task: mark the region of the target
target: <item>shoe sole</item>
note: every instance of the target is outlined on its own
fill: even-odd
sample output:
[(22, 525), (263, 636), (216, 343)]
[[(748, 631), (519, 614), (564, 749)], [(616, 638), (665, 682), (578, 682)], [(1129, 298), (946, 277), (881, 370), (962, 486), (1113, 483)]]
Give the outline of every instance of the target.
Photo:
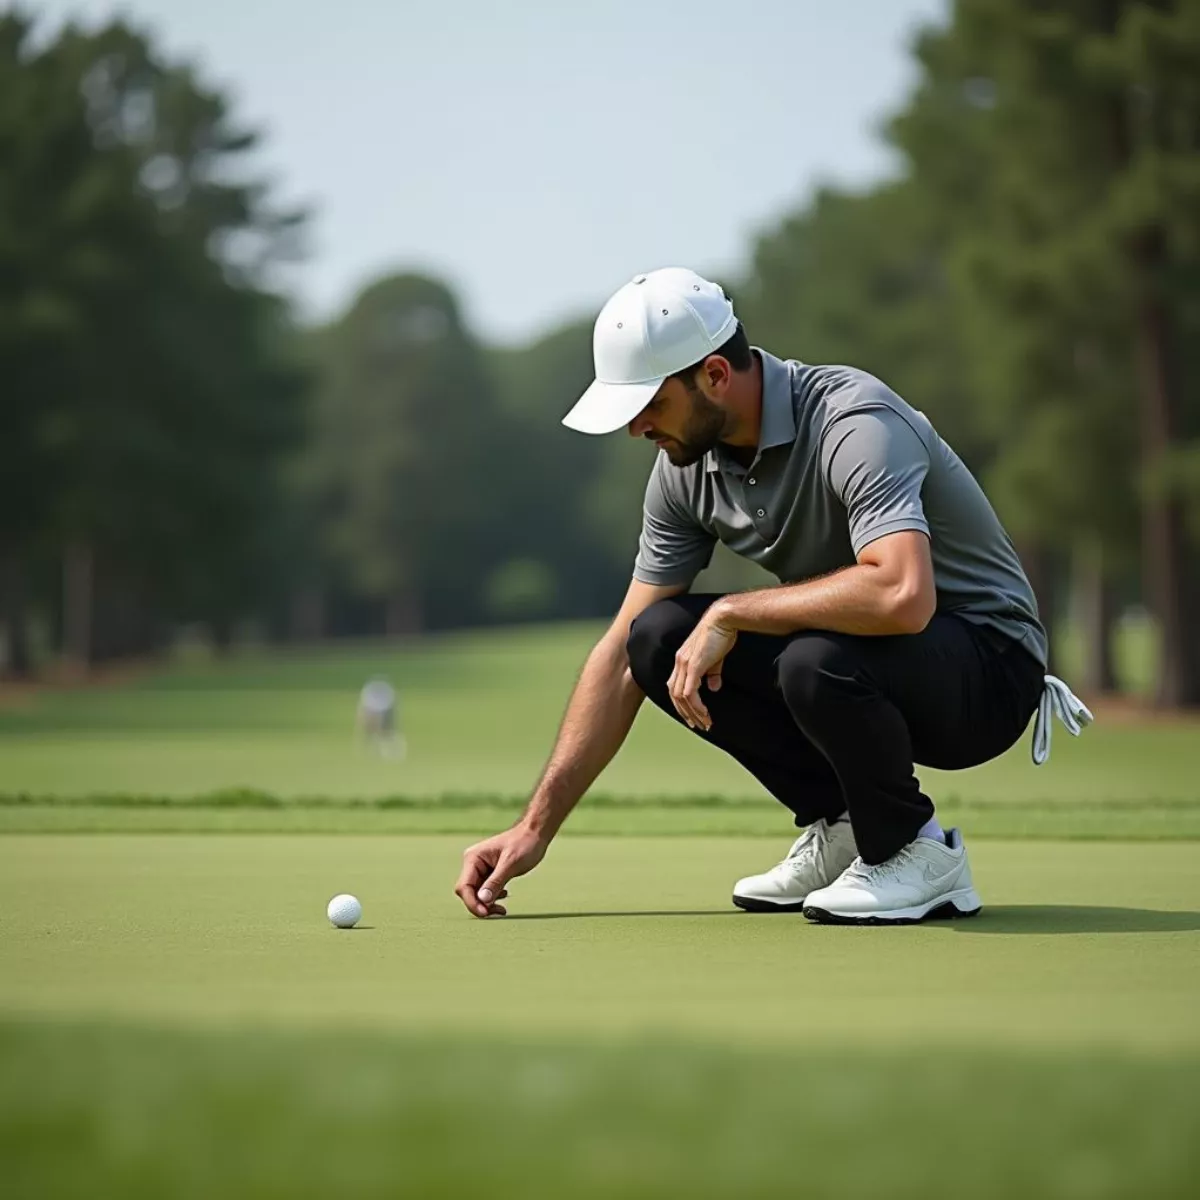
[(982, 908), (981, 899), (973, 889), (965, 889), (922, 905), (870, 914), (838, 913), (812, 906), (804, 906), (803, 915), (814, 923), (849, 925), (866, 925), (873, 926), (903, 924), (918, 924), (924, 921), (969, 918), (978, 915)]
[(804, 901), (783, 902), (779, 903), (760, 899), (732, 894), (732, 903), (744, 911), (760, 913), (771, 912), (791, 912), (800, 913), (804, 911)]

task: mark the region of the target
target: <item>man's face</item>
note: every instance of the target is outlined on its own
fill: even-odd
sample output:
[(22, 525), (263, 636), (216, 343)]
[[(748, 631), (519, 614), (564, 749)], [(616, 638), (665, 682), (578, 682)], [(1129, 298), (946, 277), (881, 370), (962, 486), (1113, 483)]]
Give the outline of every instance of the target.
[[(707, 396), (698, 382), (670, 378), (665, 381), (651, 401), (628, 426), (630, 435), (654, 441), (668, 456), (670, 462), (677, 467), (685, 467), (697, 462), (716, 446), (726, 429), (727, 415), (724, 409)], [(702, 370), (696, 373), (698, 378), (704, 376)]]

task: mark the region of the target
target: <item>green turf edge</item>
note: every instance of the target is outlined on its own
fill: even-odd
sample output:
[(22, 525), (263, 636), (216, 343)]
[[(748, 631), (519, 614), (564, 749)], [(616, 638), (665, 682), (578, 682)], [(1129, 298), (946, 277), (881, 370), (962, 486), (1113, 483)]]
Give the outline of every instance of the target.
[(6, 1195), (171, 1200), (421, 1196), (556, 1197), (879, 1197), (970, 1196), (974, 1200), (1015, 1197), (1185, 1197), (1200, 1189), (1200, 1058), (938, 1049), (935, 1044), (889, 1053), (820, 1047), (775, 1053), (663, 1041), (523, 1043), (481, 1038), (448, 1039), (359, 1032), (207, 1031), (0, 1020), (0, 1168)]
[[(234, 789), (179, 798), (152, 794), (101, 793), (63, 797), (0, 793), (0, 833), (206, 832), (385, 833), (443, 833), (484, 834), (509, 825), (526, 802), (522, 795), (449, 793), (434, 796), (400, 795), (344, 799), (315, 796), (288, 798), (250, 789)], [(1002, 802), (951, 795), (938, 800), (938, 811), (944, 822), (960, 825), (969, 836), (987, 838), (1162, 841), (1200, 839), (1200, 799), (1154, 798), (1087, 802), (1024, 798)], [(779, 836), (792, 828), (791, 815), (769, 798), (700, 794), (682, 797), (651, 795), (636, 797), (598, 793), (586, 796), (566, 827), (572, 834)]]
[[(0, 834), (163, 833), (432, 834), (483, 835), (511, 825), (519, 811), (519, 805), (435, 808), (384, 808), (334, 805), (257, 808), (154, 805), (143, 807), (23, 804), (0, 807)], [(938, 804), (943, 823), (958, 825), (967, 837), (1042, 840), (1200, 841), (1200, 810), (1173, 806), (1117, 808), (1050, 805), (1041, 810), (1022, 807)], [(570, 818), (563, 832), (574, 835), (789, 837), (794, 833), (791, 813), (771, 803), (692, 808), (685, 805), (597, 806), (586, 799)]]
[[(446, 792), (433, 795), (392, 794), (366, 797), (284, 796), (260, 790), (238, 788), (181, 796), (147, 793), (120, 793), (98, 792), (79, 795), (49, 795), (26, 793), (0, 793), (0, 808), (57, 807), (81, 808), (290, 810), (294, 809), (379, 810), (521, 809), (527, 798), (517, 794), (465, 792)], [(965, 798), (952, 793), (938, 799), (940, 809), (976, 811), (1138, 812), (1157, 810), (1184, 813), (1200, 813), (1200, 798), (1165, 797), (1105, 798), (1094, 800), (1064, 800), (1045, 797), (1021, 797), (1001, 801), (979, 798)], [(777, 810), (779, 806), (767, 796), (733, 796), (719, 793), (627, 795), (589, 792), (584, 802), (589, 809), (688, 809)]]

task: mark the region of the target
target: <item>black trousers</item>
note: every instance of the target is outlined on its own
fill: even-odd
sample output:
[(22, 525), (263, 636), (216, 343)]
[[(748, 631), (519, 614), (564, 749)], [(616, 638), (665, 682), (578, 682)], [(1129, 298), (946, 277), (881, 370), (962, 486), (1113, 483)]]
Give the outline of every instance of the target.
[[(921, 634), (875, 638), (809, 630), (782, 637), (741, 632), (722, 669), (722, 686), (715, 694), (702, 684), (702, 697), (712, 717), (712, 729), (696, 733), (729, 753), (795, 815), (797, 826), (849, 812), (859, 852), (867, 863), (883, 862), (912, 840), (935, 810), (914, 776), (914, 763), (945, 769), (968, 768), (1007, 751), (1022, 734), (1037, 706), (1045, 676), (1041, 664), (1013, 640), (954, 616), (938, 614)], [(634, 620), (628, 641), (629, 662), (635, 682), (656, 705), (681, 722), (667, 691), (675, 654), (717, 595), (685, 594), (653, 604)]]

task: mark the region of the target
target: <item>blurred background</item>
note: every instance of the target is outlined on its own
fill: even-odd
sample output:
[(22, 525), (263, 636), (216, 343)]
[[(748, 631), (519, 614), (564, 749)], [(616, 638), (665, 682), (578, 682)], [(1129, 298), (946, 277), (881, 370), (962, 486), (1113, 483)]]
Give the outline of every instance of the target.
[[(602, 5), (389, 0), (49, 0), (0, 8), (0, 1185), (6, 1197), (528, 1197), (1013, 1196), (1106, 1200), (1200, 1195), (1200, 790), (1200, 377), (1200, 0), (608, 0)], [(688, 265), (723, 282), (754, 343), (784, 357), (865, 367), (926, 413), (984, 483), (1034, 581), (1060, 672), (1101, 718), (1078, 743), (1059, 731), (1051, 764), (1034, 773), (1027, 741), (970, 773), (920, 772), (944, 822), (963, 828), (987, 905), (980, 919), (901, 930), (831, 929), (731, 912), (729, 883), (776, 862), (796, 833), (783, 810), (737, 765), (650, 706), (501, 923), (470, 920), (451, 891), (465, 845), (514, 821), (547, 756), (570, 684), (629, 582), (652, 448), (624, 437), (584, 438), (558, 422), (592, 377), (591, 322), (606, 297), (638, 271)], [(720, 550), (697, 587), (727, 590), (771, 581)], [(364, 902), (356, 931), (332, 931), (324, 907), (340, 891)]]
[[(928, 415), (984, 482), (1030, 569), (1058, 651), (1088, 692), (1135, 691), (1163, 706), (1200, 703), (1200, 340), (1199, 36), (1191, 3), (1027, 4), (862, 1), (834, 8), (759, 1), (730, 16), (717, 4), (611, 4), (590, 12), (530, 0), (504, 12), (482, 3), (367, 5), (337, 20), (318, 4), (48, 3), (4, 12), (0, 29), (0, 665), (12, 681), (163, 655), (179, 644), (287, 643), (610, 614), (630, 577), (648, 448), (570, 434), (557, 421), (591, 376), (590, 324), (601, 301), (636, 271), (678, 262), (717, 275), (732, 294), (753, 341), (784, 357), (853, 363), (878, 374)], [(707, 585), (745, 587), (759, 577), (722, 558)]]

